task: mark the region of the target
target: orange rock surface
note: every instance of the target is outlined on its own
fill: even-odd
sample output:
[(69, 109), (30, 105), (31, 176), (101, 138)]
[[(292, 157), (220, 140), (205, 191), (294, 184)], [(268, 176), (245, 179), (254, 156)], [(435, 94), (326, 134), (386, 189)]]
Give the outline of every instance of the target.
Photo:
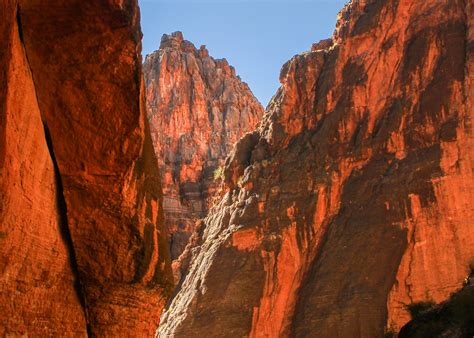
[(2, 105), (0, 132), (0, 156), (1, 162), (0, 185), (0, 314), (0, 336), (14, 335), (19, 336), (26, 334), (34, 336), (48, 335), (57, 336), (63, 334), (79, 336), (86, 336), (86, 320), (77, 283), (78, 277), (71, 263), (71, 255), (68, 238), (61, 223), (61, 216), (58, 209), (58, 197), (56, 175), (46, 141), (39, 107), (35, 94), (35, 88), (16, 20), (17, 6), (11, 1), (0, 6), (5, 21), (0, 26), (1, 41), (5, 42), (0, 51), (0, 62), (2, 66), (0, 78), (0, 101)]
[(404, 306), (421, 301), (443, 301), (460, 288), (474, 257), (474, 196), (472, 119), (473, 115), (474, 44), (473, 5), (469, 0), (353, 0), (341, 11), (332, 41), (325, 40), (285, 64), (281, 73), (281, 87), (269, 105), (264, 120), (255, 131), (240, 139), (227, 161), (224, 176), (229, 191), (210, 212), (184, 255), (190, 270), (163, 316), (157, 333), (158, 337), (179, 336), (218, 336), (224, 332), (229, 336), (278, 337), (379, 337), (389, 330), (398, 331), (409, 319)]
[(253, 95), (246, 83), (242, 82), (236, 74), (235, 69), (224, 59), (217, 60), (211, 57), (204, 45), (198, 49), (190, 42), (184, 39), (181, 32), (176, 32), (170, 35), (163, 35), (159, 50), (147, 56), (144, 65), (144, 72), (147, 91), (147, 108), (155, 149), (158, 156), (163, 183), (165, 220), (170, 236), (172, 258), (176, 259), (182, 253), (195, 226), (196, 221), (205, 216), (221, 183), (217, 170), (222, 166), (234, 143), (249, 130), (253, 130), (263, 114), (263, 108)]
[(98, 2), (60, 1), (53, 4), (40, 1), (6, 0), (0, 3), (1, 16), (0, 31), (2, 42), (0, 49), (0, 139), (0, 189), (0, 336), (123, 336), (152, 334), (158, 325), (160, 313), (172, 289), (172, 275), (163, 219), (160, 179), (144, 109), (143, 82), (141, 72), (139, 13), (136, 1), (104, 1)]

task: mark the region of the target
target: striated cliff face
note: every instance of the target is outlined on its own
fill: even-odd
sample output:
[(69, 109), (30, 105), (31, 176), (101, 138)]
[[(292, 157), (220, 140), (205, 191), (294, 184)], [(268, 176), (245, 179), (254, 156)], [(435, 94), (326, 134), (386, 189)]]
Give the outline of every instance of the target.
[(333, 38), (314, 45), (310, 51), (296, 56), (282, 67), (281, 87), (269, 105), (263, 121), (256, 130), (241, 139), (226, 162), (225, 177), (228, 192), (209, 213), (183, 256), (189, 271), (165, 314), (157, 332), (158, 336), (211, 336), (288, 337), (378, 337), (388, 329), (397, 331), (410, 319), (404, 305), (422, 301), (441, 302), (461, 286), (474, 254), (474, 192), (473, 161), (474, 147), (472, 134), (474, 62), (474, 6), (470, 0), (354, 0), (341, 11)]
[(147, 91), (147, 109), (155, 150), (158, 157), (163, 183), (165, 223), (169, 232), (172, 258), (176, 259), (182, 253), (195, 226), (197, 220), (205, 216), (221, 184), (220, 170), (234, 143), (248, 131), (253, 130), (263, 114), (263, 108), (250, 91), (249, 87), (236, 76), (235, 70), (225, 59), (217, 60), (210, 56), (204, 45), (198, 49), (189, 41), (184, 40), (181, 31), (163, 36), (159, 50), (147, 56), (144, 65), (144, 72)]
[(0, 27), (1, 44), (0, 51), (0, 188), (0, 298), (0, 336), (87, 336), (147, 335), (155, 331), (159, 321), (159, 316), (172, 287), (172, 277), (166, 237), (164, 233), (160, 179), (144, 109), (143, 83), (141, 73), (139, 13), (136, 1), (62, 1), (52, 4), (39, 1), (5, 0), (0, 3), (1, 20)]

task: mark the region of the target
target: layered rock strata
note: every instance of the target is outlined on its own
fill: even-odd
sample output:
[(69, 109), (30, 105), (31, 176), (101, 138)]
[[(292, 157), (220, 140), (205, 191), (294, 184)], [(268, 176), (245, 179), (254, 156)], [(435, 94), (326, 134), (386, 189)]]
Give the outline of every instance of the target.
[(247, 132), (253, 130), (263, 114), (263, 109), (246, 84), (237, 76), (234, 68), (224, 59), (213, 59), (204, 45), (198, 49), (190, 42), (184, 39), (181, 32), (176, 32), (170, 35), (163, 35), (159, 50), (147, 56), (144, 65), (144, 72), (147, 91), (147, 110), (155, 149), (158, 156), (163, 185), (165, 222), (169, 233), (172, 258), (176, 259), (182, 253), (195, 226), (197, 220), (205, 216), (220, 186), (221, 180), (221, 169), (235, 142)]
[(160, 314), (172, 287), (172, 276), (163, 219), (160, 179), (144, 109), (143, 82), (141, 72), (139, 13), (136, 1), (60, 1), (53, 4), (40, 1), (4, 0), (0, 3), (1, 14), (0, 33), (2, 44), (0, 48), (0, 164), (0, 204), (0, 336), (114, 336), (151, 334), (157, 327)]
[(405, 305), (422, 301), (442, 301), (461, 286), (474, 254), (474, 192), (473, 161), (474, 147), (472, 134), (474, 59), (473, 2), (460, 0), (353, 0), (341, 11), (332, 40), (313, 45), (311, 51), (296, 56), (282, 67), (281, 87), (269, 105), (262, 125), (239, 141), (226, 163), (225, 176), (228, 192), (210, 212), (184, 255), (189, 271), (165, 314), (157, 334), (161, 337), (176, 336), (289, 337), (379, 337), (386, 331), (398, 331), (409, 319)]

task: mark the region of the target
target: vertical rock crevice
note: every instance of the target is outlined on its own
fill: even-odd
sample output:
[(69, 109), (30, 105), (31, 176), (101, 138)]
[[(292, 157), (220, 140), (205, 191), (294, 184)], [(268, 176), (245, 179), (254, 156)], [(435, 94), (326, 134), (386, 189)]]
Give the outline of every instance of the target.
[[(130, 1), (124, 6), (103, 2), (63, 2), (53, 5), (20, 0), (22, 30), (35, 86), (40, 115), (50, 142), (50, 149), (44, 149), (47, 157), (54, 157), (55, 165), (49, 164), (49, 177), (54, 182), (47, 187), (52, 191), (57, 181), (61, 181), (58, 188), (62, 218), (63, 234), (59, 235), (58, 218), (54, 227), (57, 236), (63, 236), (67, 243), (60, 237), (67, 263), (70, 256), (79, 279), (82, 302), (86, 304), (88, 329), (93, 336), (147, 335), (154, 331), (159, 322), (160, 314), (172, 288), (171, 267), (163, 224), (162, 197), (159, 172), (151, 143), (147, 146), (149, 134), (146, 124), (142, 75), (139, 14), (137, 1)], [(74, 275), (69, 274), (70, 290), (74, 295), (77, 306), (81, 307), (73, 289)], [(151, 237), (148, 224), (152, 224), (156, 227)], [(86, 319), (81, 326), (85, 331)]]
[[(16, 11), (16, 19), (18, 30), (19, 38), (24, 48), (24, 39), (22, 27), (20, 11), (20, 6), (18, 3)], [(25, 56), (26, 54), (26, 49), (25, 51)]]
[[(55, 189), (56, 203), (58, 215), (59, 231), (64, 244), (67, 249), (70, 267), (74, 277), (74, 289), (84, 313), (86, 321), (86, 331), (88, 336), (91, 336), (91, 331), (88, 322), (87, 304), (85, 295), (81, 281), (73, 242), (69, 226), (67, 214), (67, 205), (65, 200), (62, 180), (58, 164), (54, 152), (51, 136), (46, 121), (44, 121), (43, 116), (41, 116), (44, 132), (44, 137), (51, 161), (53, 165), (55, 181)], [(17, 23), (19, 39), (21, 43), (25, 57), (29, 74), (30, 72), (33, 84), (35, 100), (38, 102), (38, 98), (36, 92), (36, 85), (29, 62), (27, 49), (24, 42), (20, 5), (18, 3), (16, 11), (16, 23)], [(41, 110), (39, 114), (43, 115)]]
[[(0, 143), (1, 168), (0, 173), (0, 299), (0, 312), (5, 319), (0, 326), (0, 336), (108, 336), (149, 335), (158, 327), (161, 311), (172, 288), (171, 267), (163, 224), (162, 197), (159, 171), (145, 120), (138, 2), (128, 0), (124, 6), (108, 2), (87, 2), (69, 1), (52, 4), (23, 0), (8, 0), (0, 3), (0, 11), (5, 19), (0, 21), (0, 39), (6, 42), (0, 46), (0, 104), (2, 108), (0, 134), (5, 141)], [(155, 225), (154, 234), (150, 236), (147, 223)]]
[(43, 121), (44, 133), (47, 146), (53, 164), (56, 187), (56, 201), (59, 219), (59, 230), (62, 238), (68, 250), (70, 266), (75, 278), (74, 284), (74, 288), (84, 312), (86, 320), (87, 326), (86, 328), (88, 336), (92, 337), (88, 317), (86, 296), (81, 282), (80, 273), (78, 268), (76, 255), (68, 221), (66, 198), (65, 200), (62, 180), (58, 165), (55, 156), (51, 136), (47, 125), (45, 121)]

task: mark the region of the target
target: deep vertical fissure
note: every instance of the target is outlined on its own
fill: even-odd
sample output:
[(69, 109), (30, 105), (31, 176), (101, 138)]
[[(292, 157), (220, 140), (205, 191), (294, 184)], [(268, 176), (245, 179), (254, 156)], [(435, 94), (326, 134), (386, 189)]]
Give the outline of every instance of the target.
[[(84, 313), (86, 321), (86, 331), (88, 336), (92, 337), (87, 313), (86, 298), (80, 278), (80, 274), (78, 269), (77, 260), (69, 227), (67, 215), (67, 207), (63, 189), (63, 184), (59, 169), (53, 149), (50, 133), (47, 125), (42, 116), (41, 116), (43, 124), (45, 138), (49, 154), (53, 164), (56, 187), (56, 202), (58, 211), (59, 223), (59, 229), (61, 237), (66, 246), (71, 269), (74, 279), (74, 288)], [(38, 103), (39, 102), (36, 90), (36, 85), (28, 57), (27, 50), (24, 40), (24, 31), (22, 25), (20, 5), (17, 5), (16, 19), (18, 30), (19, 38), (23, 48), (26, 63), (30, 73), (33, 84), (35, 98)]]
[(68, 252), (71, 269), (74, 276), (74, 288), (85, 314), (87, 326), (86, 328), (88, 336), (92, 336), (91, 333), (88, 319), (85, 293), (80, 278), (80, 274), (78, 267), (76, 255), (69, 226), (67, 214), (67, 206), (64, 194), (63, 184), (56, 158), (54, 152), (50, 133), (47, 125), (43, 120), (44, 133), (48, 149), (53, 165), (55, 177), (56, 189), (56, 200), (59, 218), (59, 227), (61, 236), (67, 248)]
[[(18, 4), (16, 14), (16, 18), (18, 30), (19, 38), (21, 42), (23, 45), (24, 47), (24, 39), (22, 27), (20, 11), (20, 7)], [(26, 52), (25, 53), (26, 55)]]

